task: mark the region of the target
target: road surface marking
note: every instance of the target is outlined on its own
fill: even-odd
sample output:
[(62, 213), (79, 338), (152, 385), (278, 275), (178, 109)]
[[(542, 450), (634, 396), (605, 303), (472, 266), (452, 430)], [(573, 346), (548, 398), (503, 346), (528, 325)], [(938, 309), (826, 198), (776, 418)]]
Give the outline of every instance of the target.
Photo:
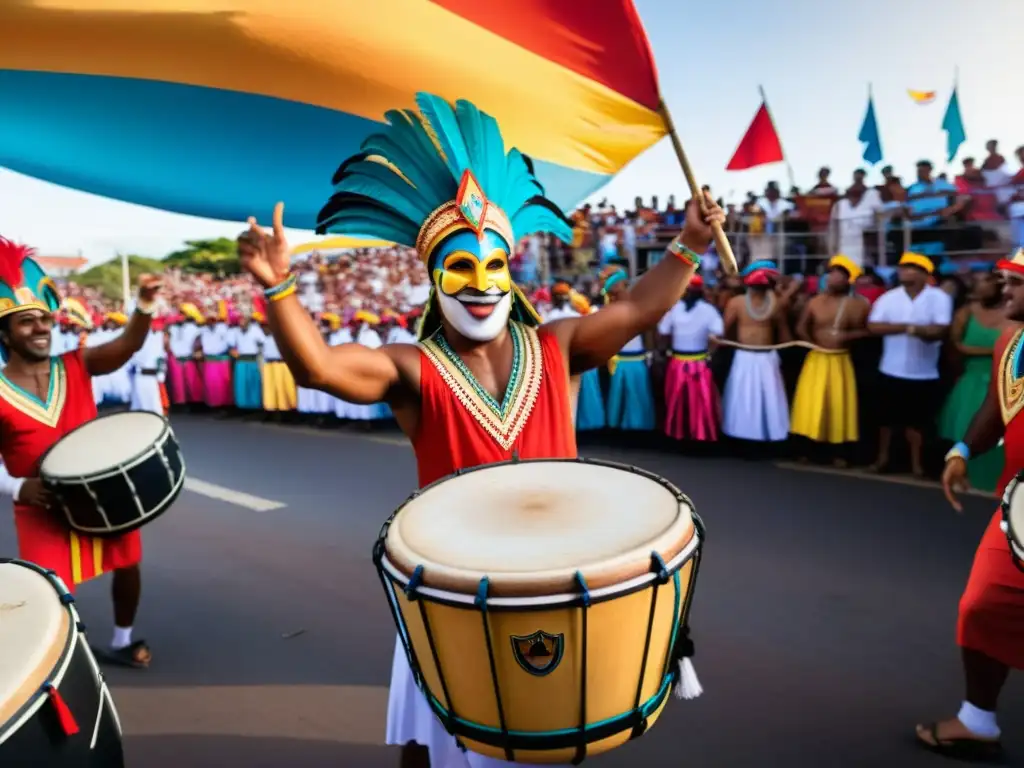
[(112, 690), (126, 737), (141, 736), (227, 736), (257, 738), (282, 738), (316, 740), (348, 744), (381, 745), (384, 741), (388, 694), (387, 687), (346, 685), (250, 685), (246, 686), (118, 687)]
[[(779, 469), (833, 475), (853, 479), (870, 480), (921, 488), (942, 492), (942, 487), (939, 482), (906, 476), (877, 474), (857, 469), (846, 469), (791, 462), (776, 462), (775, 466)], [(959, 494), (994, 499), (994, 493), (979, 490), (971, 488)]]
[(284, 503), (265, 499), (191, 477), (186, 477), (184, 484), (185, 489), (202, 495), (256, 511), (264, 512), (285, 507)]

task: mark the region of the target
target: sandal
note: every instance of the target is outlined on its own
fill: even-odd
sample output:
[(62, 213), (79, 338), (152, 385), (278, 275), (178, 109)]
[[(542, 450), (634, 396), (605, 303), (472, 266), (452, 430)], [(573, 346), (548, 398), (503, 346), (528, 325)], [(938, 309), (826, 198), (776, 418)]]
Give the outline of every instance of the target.
[(965, 762), (977, 763), (998, 764), (1002, 763), (1003, 757), (1003, 751), (1001, 743), (997, 740), (986, 740), (975, 738), (953, 738), (941, 739), (938, 734), (938, 723), (935, 722), (917, 726), (916, 741), (919, 746), (933, 753), (946, 757)]
[(140, 639), (121, 649), (103, 648), (92, 647), (94, 655), (100, 660), (115, 665), (139, 669), (148, 668), (152, 657), (151, 652), (145, 640)]

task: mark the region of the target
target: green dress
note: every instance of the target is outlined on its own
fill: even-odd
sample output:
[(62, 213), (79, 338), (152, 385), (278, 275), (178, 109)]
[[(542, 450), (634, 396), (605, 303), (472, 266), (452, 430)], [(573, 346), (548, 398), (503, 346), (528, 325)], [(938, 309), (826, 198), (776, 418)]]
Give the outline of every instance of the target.
[[(951, 441), (959, 441), (963, 438), (972, 419), (984, 400), (991, 382), (992, 354), (984, 356), (970, 356), (965, 359), (964, 371), (957, 381), (942, 409), (939, 419), (939, 435)], [(968, 464), (968, 477), (972, 487), (982, 491), (994, 491), (1004, 465), (1004, 451), (1001, 445), (988, 452), (971, 459)], [(966, 346), (993, 349), (1002, 329), (984, 327), (972, 315), (967, 321), (962, 342)]]

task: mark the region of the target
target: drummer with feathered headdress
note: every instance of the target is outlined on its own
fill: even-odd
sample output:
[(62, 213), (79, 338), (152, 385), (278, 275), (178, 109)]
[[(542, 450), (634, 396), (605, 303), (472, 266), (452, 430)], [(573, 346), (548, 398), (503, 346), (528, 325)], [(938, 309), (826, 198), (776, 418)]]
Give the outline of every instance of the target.
[[(496, 121), (466, 100), (452, 104), (434, 95), (418, 94), (418, 111), (387, 111), (388, 125), (364, 142), (361, 153), (345, 161), (334, 175), (335, 193), (320, 212), (319, 231), (382, 238), (417, 250), (432, 280), (432, 289), (419, 330), (420, 345), (396, 344), (373, 349), (356, 343), (329, 348), (297, 298), (283, 222), (283, 205), (276, 206), (272, 233), (261, 231), (253, 218), (238, 241), (242, 265), (264, 286), (274, 334), (299, 384), (326, 390), (355, 404), (388, 401), (400, 426), (413, 442), (421, 487), (462, 469), (513, 458), (574, 458), (577, 454), (570, 407), (569, 376), (603, 365), (633, 337), (654, 326), (683, 290), (711, 239), (709, 220), (724, 221), (724, 213), (710, 202), (710, 217), (704, 218), (695, 202), (689, 207), (687, 223), (666, 257), (635, 285), (629, 295), (604, 311), (541, 325), (537, 313), (510, 277), (509, 261), (519, 237), (542, 231), (569, 241), (572, 227), (561, 211), (547, 199), (528, 159), (515, 149), (507, 150)], [(457, 749), (414, 681), (407, 657), (397, 642), (393, 668), (387, 740), (391, 744), (419, 743), (435, 753)]]
[(71, 589), (108, 571), (114, 571), (114, 610), (115, 630), (109, 659), (130, 666), (147, 665), (151, 656), (144, 642), (132, 642), (132, 629), (140, 595), (141, 541), (138, 530), (121, 536), (99, 539), (76, 534), (46, 512), (53, 500), (37, 475), (42, 456), (62, 437), (98, 415), (92, 392), (91, 378), (123, 369), (147, 337), (160, 280), (148, 275), (141, 276), (138, 305), (120, 334), (108, 342), (55, 355), (51, 353), (51, 331), (54, 314), (62, 307), (57, 288), (35, 259), (33, 250), (0, 237), (0, 349), (8, 362), (0, 375), (0, 456), (12, 481), (2, 488), (13, 497), (15, 525), (20, 557), (55, 572)]

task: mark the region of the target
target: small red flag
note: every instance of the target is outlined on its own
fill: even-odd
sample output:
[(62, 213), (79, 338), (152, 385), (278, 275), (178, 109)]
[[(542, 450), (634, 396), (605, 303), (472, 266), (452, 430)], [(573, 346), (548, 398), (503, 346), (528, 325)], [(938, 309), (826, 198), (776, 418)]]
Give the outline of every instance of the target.
[(766, 104), (763, 102), (726, 168), (730, 171), (746, 170), (758, 166), (783, 161), (784, 157), (780, 141)]

